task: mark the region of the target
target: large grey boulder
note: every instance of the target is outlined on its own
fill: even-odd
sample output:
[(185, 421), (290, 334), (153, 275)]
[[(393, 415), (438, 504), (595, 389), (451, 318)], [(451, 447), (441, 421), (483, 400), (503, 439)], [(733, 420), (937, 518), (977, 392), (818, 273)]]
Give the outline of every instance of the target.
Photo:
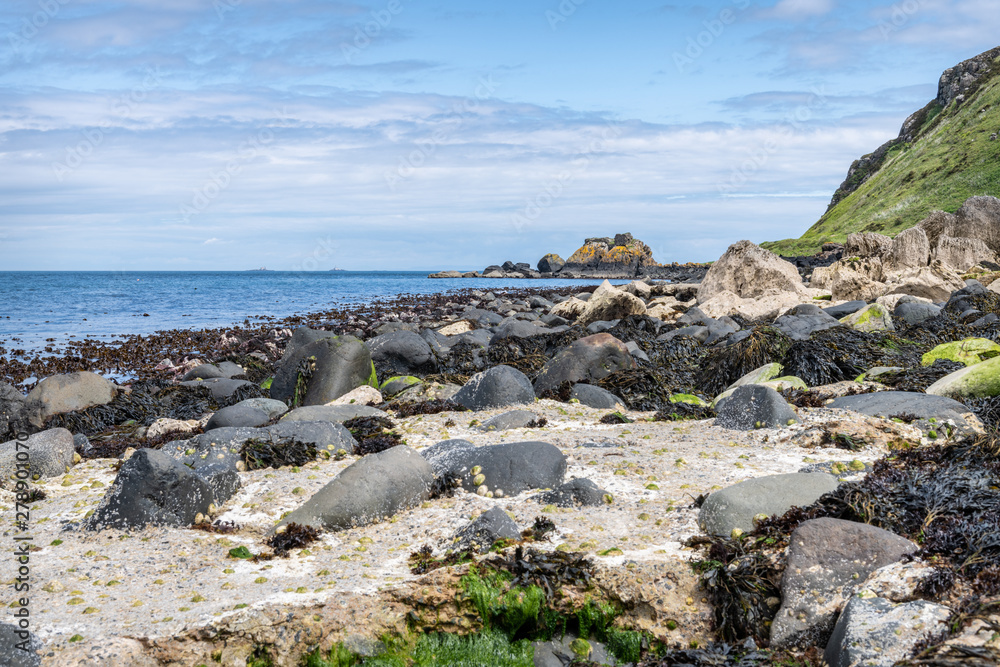
[(932, 427), (929, 419), (934, 419), (940, 429), (949, 422), (955, 426), (955, 435), (959, 437), (975, 436), (982, 432), (982, 425), (969, 408), (959, 401), (947, 397), (918, 392), (887, 391), (835, 398), (827, 407), (849, 410), (867, 415), (888, 418), (902, 414), (914, 415), (921, 420), (920, 427)]
[(860, 310), (868, 305), (866, 301), (858, 300), (844, 302), (837, 305), (824, 308), (822, 311), (839, 321), (839, 320)]
[(901, 271), (908, 268), (928, 266), (930, 259), (930, 243), (924, 230), (918, 227), (913, 227), (903, 231), (894, 238), (888, 252), (883, 258), (883, 266), (885, 271), (890, 272)]
[(917, 545), (891, 532), (866, 524), (828, 518), (822, 518), (803, 522), (791, 535), (786, 566), (781, 583), (782, 604), (772, 623), (771, 643), (774, 648), (825, 646), (841, 610), (854, 591), (875, 570), (900, 560), (903, 556), (917, 551)]
[(23, 441), (13, 440), (0, 444), (0, 487), (9, 486), (13, 483), (19, 465), (28, 464), (29, 479), (34, 480), (59, 476), (69, 471), (73, 463), (75, 452), (73, 433), (63, 428), (56, 428), (33, 434)]
[(810, 304), (804, 304), (795, 307), (777, 319), (773, 326), (795, 340), (806, 340), (815, 332), (844, 325), (838, 319), (825, 312), (817, 306)]
[(205, 426), (205, 430), (208, 431), (222, 427), (257, 427), (267, 424), (271, 418), (268, 412), (252, 404), (247, 404), (247, 400), (224, 408), (213, 414)]
[(423, 374), (433, 372), (436, 367), (436, 359), (427, 341), (415, 332), (404, 330), (400, 330), (380, 335), (367, 341), (367, 345), (371, 352), (371, 358), (378, 372), (385, 377), (401, 375)]
[(253, 383), (246, 380), (242, 380), (222, 378), (212, 378), (204, 380), (197, 380), (182, 382), (179, 384), (186, 387), (205, 387), (209, 389), (211, 397), (217, 401), (221, 401), (229, 399), (239, 388), (246, 386), (253, 386)]
[(799, 421), (794, 411), (785, 399), (772, 388), (756, 384), (748, 384), (737, 388), (726, 398), (717, 402), (717, 417), (714, 425), (733, 430), (751, 430), (757, 428), (771, 428), (785, 426)]
[(954, 215), (939, 211), (935, 211), (917, 225), (926, 232), (932, 247), (937, 247), (941, 237), (980, 239), (994, 252), (1000, 252), (1000, 200), (991, 196), (977, 196), (968, 198)]
[(742, 298), (758, 298), (770, 289), (805, 294), (805, 289), (798, 271), (794, 265), (749, 241), (744, 240), (730, 246), (727, 250), (709, 269), (698, 290), (698, 302), (702, 303), (723, 292), (731, 292)]
[(753, 518), (758, 515), (780, 516), (793, 507), (805, 507), (811, 505), (823, 495), (835, 491), (839, 483), (836, 477), (821, 473), (792, 473), (750, 479), (710, 494), (701, 507), (698, 520), (700, 526), (707, 534), (729, 537), (735, 528), (747, 533), (753, 529)]
[(316, 421), (322, 421), (340, 423), (356, 417), (388, 417), (388, 413), (366, 405), (356, 404), (348, 404), (344, 405), (319, 405), (302, 407), (291, 410), (282, 417), (279, 423), (299, 421), (311, 422)]
[(31, 424), (38, 428), (43, 427), (46, 420), (56, 414), (79, 411), (92, 407), (109, 403), (114, 399), (117, 393), (117, 387), (110, 381), (94, 373), (83, 371), (48, 377), (39, 382), (26, 397), (24, 406), (25, 414)]
[(906, 322), (911, 325), (919, 324), (927, 320), (937, 316), (942, 312), (942, 308), (932, 303), (916, 302), (899, 302), (894, 309), (893, 315), (902, 319)]
[(537, 395), (556, 389), (564, 382), (575, 383), (582, 381), (595, 382), (617, 371), (636, 368), (636, 364), (626, 344), (608, 333), (598, 333), (575, 341), (559, 352), (543, 366), (534, 383), (534, 390)]
[(624, 400), (604, 389), (595, 385), (579, 383), (573, 385), (570, 395), (570, 400), (575, 399), (579, 401), (581, 405), (597, 409), (614, 409), (617, 405), (625, 406)]
[(292, 522), (332, 531), (367, 525), (387, 519), (401, 511), (414, 507), (428, 499), (434, 478), (432, 469), (420, 454), (408, 446), (402, 445), (363, 457), (345, 469), (304, 503), (281, 521), (279, 528)]
[(585, 326), (595, 322), (618, 320), (631, 315), (641, 315), (646, 313), (645, 303), (638, 297), (612, 286), (606, 279), (592, 294), (586, 302), (585, 306), (577, 319), (577, 324)]
[(477, 492), (484, 486), (484, 491), (505, 496), (515, 495), (529, 489), (554, 488), (562, 483), (567, 467), (566, 456), (556, 447), (548, 443), (531, 441), (507, 443), (478, 447), (466, 441), (454, 440), (439, 443), (422, 452), (435, 472), (435, 476), (451, 484), (456, 480), (467, 491)]
[(520, 539), (521, 535), (516, 523), (500, 507), (493, 507), (457, 532), (452, 540), (455, 550), (466, 550), (474, 547), (480, 551), (488, 551), (496, 541), (500, 539), (515, 540)]
[[(41, 663), (41, 655), (37, 652), (43, 649), (43, 642), (33, 633), (12, 623), (0, 623), (0, 657), (3, 667), (38, 667)], [(16, 615), (19, 611), (11, 611), (12, 620), (17, 621)], [(26, 612), (30, 613), (27, 608), (22, 607)]]
[(179, 461), (160, 451), (148, 449), (140, 449), (124, 462), (114, 482), (93, 514), (83, 525), (87, 530), (100, 530), (107, 528), (126, 530), (140, 529), (148, 525), (161, 526), (187, 526), (192, 524), (199, 513), (207, 514), (215, 500), (213, 491), (208, 483)]
[[(327, 336), (297, 347), (291, 347), (277, 364), (270, 391), (271, 398), (287, 402), (295, 401), (298, 386), (298, 405), (322, 405), (336, 399), (363, 384), (369, 384), (377, 388), (374, 365), (368, 347), (358, 339), (350, 336)], [(307, 366), (308, 376), (304, 389), (299, 381), (303, 363)], [(317, 335), (302, 333), (304, 339)]]
[(529, 427), (532, 423), (538, 421), (538, 415), (528, 410), (512, 410), (498, 415), (489, 419), (481, 424), (477, 429), (486, 432), (499, 431), (512, 429)]
[(533, 403), (535, 399), (534, 389), (529, 379), (522, 372), (505, 365), (500, 365), (474, 375), (451, 399), (471, 410), (483, 410), (520, 404)]
[(213, 364), (200, 364), (189, 371), (180, 379), (183, 381), (201, 380), (219, 378), (227, 378), (230, 377), (217, 366)]
[(957, 238), (942, 236), (938, 240), (933, 252), (933, 258), (954, 269), (961, 272), (966, 271), (972, 267), (983, 262), (996, 262), (997, 256), (982, 240), (969, 238)]
[(608, 503), (612, 497), (607, 491), (599, 487), (591, 480), (584, 478), (577, 478), (569, 481), (547, 492), (540, 494), (538, 498), (542, 504), (554, 504), (560, 507), (597, 506)]
[(868, 598), (855, 596), (851, 598), (840, 615), (824, 653), (825, 663), (831, 667), (889, 667), (910, 656), (918, 643), (928, 635), (933, 635), (945, 630), (945, 623), (951, 614), (951, 610), (944, 606), (923, 600), (916, 600), (900, 604), (878, 597)]

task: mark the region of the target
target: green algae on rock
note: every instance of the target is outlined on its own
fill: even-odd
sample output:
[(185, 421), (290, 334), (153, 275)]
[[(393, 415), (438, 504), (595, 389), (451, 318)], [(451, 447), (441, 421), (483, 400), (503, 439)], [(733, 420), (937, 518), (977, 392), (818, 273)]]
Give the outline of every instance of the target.
[(995, 357), (982, 362), (954, 372), (941, 378), (926, 389), (926, 393), (954, 398), (980, 398), (1000, 395), (1000, 357)]
[(923, 355), (921, 362), (921, 366), (930, 366), (936, 359), (943, 359), (962, 363), (966, 366), (972, 366), (993, 357), (1000, 355), (1000, 345), (989, 339), (983, 338), (970, 338), (965, 340), (950, 342), (939, 345)]

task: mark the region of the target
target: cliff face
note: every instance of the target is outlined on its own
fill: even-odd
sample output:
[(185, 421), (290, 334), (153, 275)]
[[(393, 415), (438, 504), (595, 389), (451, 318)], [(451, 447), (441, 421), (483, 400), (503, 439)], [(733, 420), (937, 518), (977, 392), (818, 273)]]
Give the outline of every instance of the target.
[(915, 225), (933, 210), (956, 211), (969, 196), (1000, 194), (1000, 143), (996, 140), (1000, 127), (1000, 46), (945, 70), (939, 79), (937, 97), (904, 121), (898, 136), (851, 164), (846, 178), (834, 194), (826, 213), (802, 238), (764, 245), (780, 254), (810, 254), (825, 242), (843, 242), (849, 232), (872, 231), (892, 236)]
[(660, 266), (653, 260), (651, 248), (628, 233), (618, 234), (613, 238), (590, 238), (567, 259), (561, 272), (607, 274), (613, 273), (630, 276), (637, 276), (643, 268)]

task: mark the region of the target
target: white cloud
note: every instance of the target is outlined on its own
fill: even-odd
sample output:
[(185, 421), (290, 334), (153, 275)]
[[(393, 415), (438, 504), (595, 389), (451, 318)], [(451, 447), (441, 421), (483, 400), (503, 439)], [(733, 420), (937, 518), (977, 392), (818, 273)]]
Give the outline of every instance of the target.
[(785, 20), (792, 20), (825, 15), (832, 11), (835, 6), (834, 0), (781, 0), (766, 13), (770, 17)]

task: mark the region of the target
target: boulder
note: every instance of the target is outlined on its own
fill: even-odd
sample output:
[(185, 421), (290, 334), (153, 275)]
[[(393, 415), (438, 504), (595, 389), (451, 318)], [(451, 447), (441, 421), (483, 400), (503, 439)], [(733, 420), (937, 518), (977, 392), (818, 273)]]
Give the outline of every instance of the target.
[(431, 382), (432, 383), (422, 383), (412, 386), (398, 394), (394, 397), (392, 403), (397, 404), (414, 403), (423, 402), (431, 400), (443, 400), (441, 401), (453, 400), (455, 395), (462, 389), (456, 384)]
[(209, 389), (211, 397), (217, 401), (223, 401), (229, 399), (236, 391), (245, 386), (256, 386), (251, 382), (244, 380), (221, 378), (213, 378), (205, 380), (198, 380), (183, 382), (180, 383), (181, 386), (190, 387), (205, 387)]
[(555, 316), (571, 321), (575, 321), (580, 314), (586, 309), (586, 302), (575, 297), (573, 297), (555, 305), (554, 307), (550, 309), (549, 314)]
[(594, 640), (582, 639), (570, 634), (555, 637), (550, 641), (534, 643), (533, 667), (563, 667), (570, 664), (585, 664), (595, 666), (610, 666), (619, 664), (613, 655), (604, 644)]
[(889, 667), (911, 656), (918, 643), (928, 635), (935, 635), (945, 630), (945, 623), (951, 615), (951, 610), (944, 606), (923, 600), (916, 600), (897, 605), (883, 598), (855, 596), (851, 598), (840, 614), (824, 653), (824, 658), (828, 667)]
[(331, 405), (309, 406), (294, 409), (288, 412), (281, 418), (281, 422), (306, 421), (304, 422), (319, 421), (340, 423), (356, 417), (388, 417), (387, 413), (367, 405), (353, 404), (351, 405)]
[(534, 390), (529, 379), (520, 371), (505, 365), (500, 365), (474, 375), (451, 399), (471, 410), (481, 410), (535, 402)]
[(866, 301), (860, 300), (849, 301), (825, 308), (823, 308), (823, 312), (838, 320), (855, 313), (868, 305)]
[(735, 528), (747, 533), (753, 529), (753, 518), (758, 515), (780, 516), (793, 507), (808, 507), (826, 493), (834, 492), (839, 484), (836, 476), (820, 473), (791, 473), (750, 479), (710, 494), (700, 509), (698, 520), (700, 526), (707, 534), (729, 537)]
[(329, 403), (329, 405), (350, 405), (357, 404), (361, 405), (376, 404), (381, 404), (383, 401), (382, 395), (379, 390), (369, 385), (362, 385), (352, 390)]
[(585, 326), (594, 322), (616, 320), (632, 315), (645, 315), (646, 309), (644, 302), (639, 298), (615, 287), (605, 280), (592, 295), (577, 320), (578, 324)]
[(838, 319), (823, 311), (817, 306), (809, 304), (796, 306), (780, 317), (774, 323), (774, 327), (781, 331), (794, 340), (806, 340), (815, 332), (844, 325)]
[(570, 400), (575, 399), (579, 401), (581, 405), (597, 409), (613, 409), (619, 406), (625, 406), (624, 401), (610, 392), (594, 385), (579, 383), (573, 386), (570, 395)]
[(380, 375), (387, 376), (421, 374), (433, 372), (436, 368), (436, 360), (428, 343), (418, 334), (411, 331), (401, 330), (377, 336), (367, 341), (367, 345), (371, 353), (371, 359)]
[(966, 366), (970, 366), (1000, 355), (1000, 345), (989, 339), (983, 338), (969, 338), (964, 340), (945, 343), (937, 346), (922, 356), (921, 361), (921, 366), (930, 366), (936, 359), (943, 359), (961, 363)]
[(330, 531), (337, 531), (379, 522), (418, 505), (429, 498), (434, 479), (432, 469), (420, 454), (408, 446), (400, 445), (377, 453), (364, 456), (340, 472), (337, 476), (281, 521), (276, 531), (292, 522)]
[(864, 258), (873, 257), (881, 258), (889, 253), (892, 247), (892, 238), (875, 232), (849, 233), (844, 245), (843, 255), (845, 258), (858, 257)]
[(990, 196), (978, 196), (967, 199), (954, 215), (935, 210), (918, 225), (926, 232), (932, 247), (937, 247), (940, 238), (945, 237), (978, 239), (982, 241), (994, 252), (1000, 252), (1000, 200)]
[(611, 503), (611, 494), (596, 485), (593, 481), (583, 478), (578, 478), (569, 481), (548, 492), (543, 493), (538, 496), (539, 502), (546, 505), (551, 504), (561, 507), (598, 506)]
[(782, 649), (824, 646), (831, 635), (839, 613), (854, 591), (872, 572), (918, 550), (917, 545), (893, 533), (871, 525), (831, 518), (821, 518), (804, 522), (791, 534), (786, 565), (781, 583), (782, 603), (771, 625), (771, 646)]
[(467, 441), (454, 440), (438, 443), (422, 453), (435, 471), (435, 476), (451, 484), (456, 480), (466, 491), (490, 493), (500, 496), (512, 496), (529, 489), (554, 488), (561, 484), (566, 473), (567, 463), (565, 455), (555, 446), (542, 442), (517, 442), (477, 447)]
[(851, 256), (834, 263), (830, 268), (829, 288), (834, 301), (849, 301), (858, 300), (869, 302), (884, 294), (886, 289), (885, 282), (886, 278), (883, 268), (882, 261), (878, 256), (862, 257)]
[(634, 369), (636, 365), (625, 343), (607, 333), (600, 333), (576, 340), (558, 353), (543, 366), (534, 383), (534, 390), (537, 395), (556, 389), (564, 382), (577, 383), (581, 381), (595, 382), (619, 370)]
[[(303, 334), (303, 339), (323, 334), (327, 334), (309, 343), (289, 349), (275, 367), (275, 373), (270, 390), (271, 398), (299, 405), (322, 405), (337, 398), (363, 384), (377, 386), (375, 370), (368, 347), (358, 339), (350, 336), (333, 336), (326, 332), (316, 332), (312, 334)], [(304, 383), (299, 383), (303, 367), (308, 375)]]
[(512, 410), (501, 414), (489, 419), (481, 424), (477, 429), (485, 432), (498, 431), (529, 427), (534, 422), (538, 421), (538, 415), (528, 410)]
[(514, 540), (519, 540), (521, 535), (516, 523), (500, 507), (492, 507), (456, 533), (452, 540), (453, 548), (458, 551), (468, 550), (472, 548), (484, 552), (489, 550), (499, 539)]
[(6, 383), (0, 383), (0, 439), (9, 435), (16, 436), (16, 432), (24, 416), (24, 409), (25, 397), (15, 388), (11, 385)]
[(201, 380), (217, 378), (229, 378), (218, 366), (211, 364), (202, 364), (195, 367), (182, 376), (181, 380), (186, 381)]
[(261, 408), (243, 401), (234, 405), (222, 408), (209, 419), (204, 428), (207, 431), (222, 427), (254, 427), (266, 425), (272, 417), (268, 412)]
[(123, 463), (114, 482), (91, 517), (82, 524), (87, 531), (111, 528), (123, 530), (138, 530), (148, 525), (161, 526), (190, 526), (199, 513), (208, 515), (210, 506), (214, 503), (214, 494), (208, 483), (181, 462), (158, 450), (140, 449)]
[(92, 407), (109, 403), (114, 399), (117, 393), (117, 387), (110, 381), (94, 373), (81, 371), (67, 374), (51, 376), (40, 381), (25, 398), (24, 413), (31, 424), (37, 428), (42, 428), (46, 420), (56, 414), (79, 411)]
[(395, 376), (384, 381), (379, 392), (384, 396), (391, 397), (409, 388), (422, 382), (420, 378), (413, 376)]
[(544, 334), (551, 333), (551, 329), (522, 320), (512, 318), (508, 318), (498, 325), (494, 333), (489, 342), (491, 344), (502, 339), (510, 337), (526, 338)]
[(902, 319), (908, 324), (915, 325), (937, 316), (942, 312), (942, 308), (932, 303), (910, 302), (902, 302), (895, 306), (893, 313), (894, 316)]
[(890, 312), (882, 305), (875, 303), (869, 305), (855, 313), (846, 317), (841, 320), (842, 323), (858, 331), (864, 332), (885, 331), (894, 331), (895, 329)]
[(15, 473), (19, 470), (18, 465), (28, 463), (30, 480), (35, 480), (59, 476), (68, 473), (74, 462), (75, 453), (74, 438), (71, 432), (63, 428), (54, 428), (31, 435), (24, 441), (13, 440), (0, 444), (0, 487), (9, 487), (16, 482)]
[(928, 265), (930, 258), (930, 245), (926, 234), (920, 227), (913, 227), (903, 231), (894, 238), (888, 251), (883, 258), (884, 271), (891, 273), (913, 267), (923, 267)]
[(759, 385), (745, 385), (735, 389), (729, 397), (717, 403), (717, 417), (714, 425), (724, 428), (735, 430), (751, 430), (755, 428), (771, 428), (785, 426), (799, 421), (794, 411), (784, 398), (773, 389)]
[(933, 260), (929, 266), (908, 268), (891, 276), (890, 281), (885, 285), (883, 294), (904, 294), (926, 298), (933, 302), (946, 301), (953, 292), (964, 287), (964, 283), (958, 273), (938, 260)]
[[(0, 623), (0, 655), (5, 660), (4, 667), (39, 667), (41, 663), (41, 656), (39, 652), (44, 648), (43, 642), (35, 634), (12, 623)], [(17, 612), (11, 611), (11, 615)]]
[(762, 296), (750, 298), (742, 298), (733, 292), (725, 291), (719, 292), (706, 301), (700, 302), (700, 309), (706, 314), (713, 318), (718, 318), (737, 315), (747, 320), (773, 320), (788, 310), (802, 303), (804, 297), (797, 292), (784, 291), (776, 289), (770, 289), (765, 291)]
[(935, 382), (924, 391), (928, 394), (959, 399), (964, 398), (980, 398), (1000, 395), (1000, 356), (990, 359), (954, 372), (943, 377)]
[(698, 290), (697, 296), (699, 304), (706, 302), (723, 292), (730, 292), (742, 299), (749, 299), (761, 297), (770, 289), (776, 289), (782, 292), (792, 292), (801, 295), (805, 294), (805, 289), (798, 271), (794, 265), (748, 241), (741, 241), (730, 246), (724, 254), (709, 269)]
[(942, 236), (938, 241), (933, 253), (933, 259), (941, 261), (945, 265), (959, 272), (964, 272), (983, 262), (996, 263), (997, 257), (996, 253), (980, 239), (966, 238), (957, 238)]
[(536, 265), (539, 272), (544, 273), (555, 273), (562, 269), (566, 262), (558, 254), (549, 253), (542, 257)]
[(982, 432), (982, 426), (971, 410), (962, 403), (943, 396), (917, 392), (879, 391), (873, 393), (836, 397), (827, 407), (848, 410), (871, 416), (887, 418), (902, 414), (914, 415), (921, 420), (933, 420), (942, 424), (950, 422), (955, 425), (959, 435), (976, 435)]

